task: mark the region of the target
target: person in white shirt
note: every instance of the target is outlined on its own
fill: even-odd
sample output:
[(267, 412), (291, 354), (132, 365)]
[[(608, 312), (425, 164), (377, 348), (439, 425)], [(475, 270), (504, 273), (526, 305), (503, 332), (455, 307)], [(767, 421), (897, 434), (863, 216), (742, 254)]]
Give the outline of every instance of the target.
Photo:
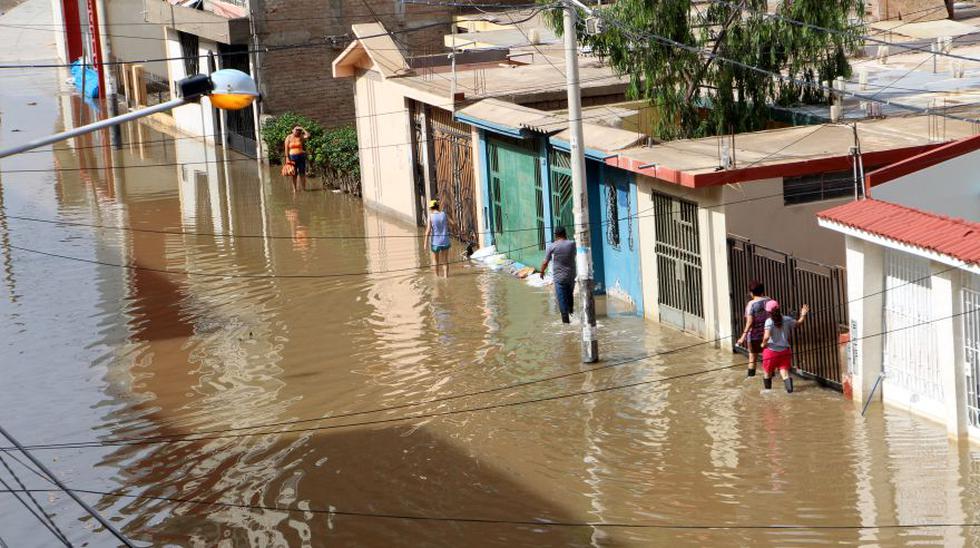
[(793, 381), (789, 374), (792, 363), (792, 350), (790, 346), (790, 339), (794, 328), (803, 324), (809, 311), (809, 306), (805, 303), (800, 310), (800, 316), (798, 320), (782, 314), (779, 303), (773, 299), (765, 304), (765, 309), (769, 316), (764, 325), (762, 364), (764, 376), (764, 389), (771, 389), (773, 372), (778, 369), (783, 380), (787, 393), (793, 393)]

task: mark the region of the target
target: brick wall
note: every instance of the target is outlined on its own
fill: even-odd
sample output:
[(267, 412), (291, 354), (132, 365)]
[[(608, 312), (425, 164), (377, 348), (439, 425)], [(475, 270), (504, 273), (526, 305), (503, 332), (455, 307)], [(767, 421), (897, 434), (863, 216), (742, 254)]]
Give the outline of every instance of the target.
[[(408, 33), (396, 34), (397, 38), (409, 47), (409, 55), (442, 50), (443, 35), (449, 32), (450, 8), (404, 4), (391, 0), (265, 0), (254, 3), (256, 32), (261, 47), (297, 44), (322, 40), (324, 36), (349, 33), (351, 24), (380, 20), (388, 30), (394, 31), (436, 23), (445, 23), (434, 28)], [(310, 116), (330, 127), (350, 123), (354, 121), (353, 79), (332, 79), (331, 64), (347, 44), (341, 41), (336, 47), (326, 46), (274, 51), (260, 54), (261, 87), (264, 113), (271, 114), (293, 111)]]

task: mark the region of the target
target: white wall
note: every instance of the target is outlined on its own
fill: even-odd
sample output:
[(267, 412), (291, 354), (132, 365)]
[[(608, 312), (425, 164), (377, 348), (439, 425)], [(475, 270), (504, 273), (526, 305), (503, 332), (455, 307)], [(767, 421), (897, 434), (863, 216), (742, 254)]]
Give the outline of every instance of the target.
[[(213, 142), (220, 129), (216, 127), (214, 110), (207, 97), (201, 99), (199, 103), (185, 105), (172, 110), (176, 128), (180, 131), (189, 135), (206, 137), (209, 142)], [(175, 82), (188, 76), (183, 59), (174, 59), (167, 62), (172, 97), (176, 97)], [(213, 51), (217, 56), (218, 52), (217, 43), (203, 39), (199, 39), (199, 72), (203, 74), (209, 74), (208, 51)], [(166, 29), (166, 57), (179, 58), (183, 55), (176, 30)]]
[(937, 261), (929, 261), (929, 311), (923, 311), (923, 318), (903, 329), (889, 327), (883, 320), (882, 310), (895, 291), (900, 291), (903, 286), (885, 287), (885, 256), (889, 253), (907, 253), (912, 256), (918, 256), (912, 248), (882, 239), (862, 239), (849, 234), (846, 238), (847, 256), (847, 274), (851, 328), (848, 361), (848, 372), (853, 383), (855, 405), (863, 406), (871, 397), (871, 391), (883, 368), (884, 354), (889, 337), (918, 338), (927, 325), (935, 337), (935, 349), (943, 395), (940, 401), (917, 396), (890, 380), (886, 369), (884, 379), (872, 398), (886, 405), (916, 414), (944, 424), (950, 437), (955, 439), (966, 438), (980, 443), (980, 429), (970, 427), (967, 419), (965, 375), (966, 360), (964, 331), (963, 288), (973, 285), (976, 275)]
[(722, 196), (729, 233), (747, 238), (758, 244), (802, 258), (830, 265), (844, 265), (845, 259), (844, 239), (841, 234), (819, 227), (816, 216), (818, 212), (849, 201), (849, 198), (786, 206), (783, 199), (781, 177), (729, 185), (725, 185)]
[(944, 215), (980, 222), (980, 149), (874, 187), (870, 192), (873, 198)]
[(355, 101), (356, 123), (360, 153), (362, 195), (365, 205), (391, 214), (414, 225), (416, 220), (413, 175), (412, 170), (411, 120), (405, 97), (398, 86), (387, 84), (376, 72), (358, 72), (355, 83)]

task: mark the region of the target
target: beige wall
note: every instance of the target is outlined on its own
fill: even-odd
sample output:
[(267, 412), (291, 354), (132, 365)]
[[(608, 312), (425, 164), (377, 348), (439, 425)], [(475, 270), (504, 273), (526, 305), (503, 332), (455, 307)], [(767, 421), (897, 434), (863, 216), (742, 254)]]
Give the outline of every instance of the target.
[[(147, 24), (144, 19), (144, 0), (109, 0), (104, 3), (108, 14), (104, 23), (108, 29), (111, 53), (115, 59), (126, 61), (148, 59), (158, 59), (166, 57), (163, 32), (160, 26)], [(163, 79), (167, 79), (167, 67), (165, 62), (144, 63), (144, 71)], [(122, 87), (121, 82), (117, 86)]]
[(654, 190), (697, 203), (700, 209), (698, 215), (702, 264), (702, 279), (704, 307), (705, 332), (697, 334), (709, 340), (721, 339), (716, 342), (717, 346), (729, 345), (730, 328), (729, 321), (730, 315), (725, 210), (718, 205), (722, 196), (722, 189), (689, 189), (643, 176), (637, 176), (639, 234), (644, 306), (644, 316), (655, 321), (660, 321), (660, 308), (658, 300), (658, 270), (655, 250), (656, 232), (655, 219), (651, 194)]
[(786, 206), (783, 201), (781, 177), (730, 185), (725, 185), (722, 195), (728, 232), (749, 239), (755, 243), (805, 259), (831, 265), (845, 265), (845, 248), (843, 236), (836, 232), (819, 227), (816, 216), (818, 212), (849, 201), (849, 198)]
[(406, 99), (400, 87), (385, 81), (376, 72), (359, 72), (355, 84), (355, 100), (356, 122), (360, 151), (360, 159), (363, 200), (367, 206), (392, 214), (404, 221), (414, 224), (416, 219), (412, 168), (411, 121)]

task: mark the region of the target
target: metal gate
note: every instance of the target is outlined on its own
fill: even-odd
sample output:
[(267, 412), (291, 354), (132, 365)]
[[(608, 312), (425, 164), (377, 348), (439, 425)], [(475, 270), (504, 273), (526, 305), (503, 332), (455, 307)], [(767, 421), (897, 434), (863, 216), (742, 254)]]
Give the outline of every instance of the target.
[(494, 136), (487, 139), (487, 148), (491, 209), (491, 219), (495, 245), (499, 251), (526, 265), (539, 265), (544, 258), (545, 242), (543, 208), (544, 202), (538, 158), (538, 148), (533, 140), (524, 141), (502, 136)]
[(422, 105), (413, 101), (411, 110), (412, 122), (413, 168), (413, 175), (416, 221), (418, 226), (424, 226), (427, 218), (427, 211), (426, 202), (427, 198), (426, 183), (426, 173), (428, 162), (426, 151), (426, 141), (425, 118)]
[(885, 392), (898, 393), (898, 397), (905, 401), (929, 400), (936, 408), (942, 405), (943, 394), (941, 374), (937, 356), (937, 341), (934, 323), (929, 323), (932, 319), (932, 292), (929, 260), (911, 254), (888, 249), (885, 254), (885, 278), (883, 360), (882, 364), (885, 374)]
[(549, 171), (551, 194), (552, 230), (559, 226), (565, 227), (570, 234), (570, 238), (574, 238), (575, 232), (573, 206), (573, 192), (571, 162), (569, 153), (551, 148), (549, 152)]
[(704, 316), (702, 272), (697, 204), (655, 191), (652, 196), (654, 205), (655, 233), (655, 251), (657, 260), (658, 300), (661, 321), (695, 334), (704, 334), (705, 329)]
[[(230, 148), (252, 157), (256, 156), (257, 147), (256, 140), (256, 132), (253, 105), (243, 109), (231, 111), (226, 111), (226, 123), (227, 141)], [(219, 44), (222, 68), (236, 69), (250, 75), (250, 68), (248, 46), (244, 45), (233, 45)]]
[[(793, 334), (794, 366), (800, 374), (817, 380), (822, 384), (841, 390), (842, 364), (838, 347), (839, 335), (847, 324), (846, 276), (844, 268), (796, 258), (790, 254), (755, 244), (746, 239), (730, 234), (727, 239), (730, 291), (731, 333), (740, 333), (744, 326), (744, 310), (748, 297), (748, 283), (755, 279), (763, 283), (769, 296), (779, 301), (784, 313), (796, 312), (802, 304), (809, 304), (812, 311), (804, 327)], [(746, 349), (735, 344), (737, 337), (733, 337), (731, 342), (735, 351), (746, 353)]]
[(962, 308), (963, 315), (964, 353), (966, 382), (967, 390), (967, 413), (970, 425), (976, 428), (980, 428), (980, 276), (963, 271)]
[(470, 126), (454, 121), (451, 112), (432, 107), (430, 119), (435, 160), (435, 191), (443, 211), (447, 213), (450, 230), (455, 237), (464, 242), (477, 243), (478, 222), (476, 205), (471, 132)]

